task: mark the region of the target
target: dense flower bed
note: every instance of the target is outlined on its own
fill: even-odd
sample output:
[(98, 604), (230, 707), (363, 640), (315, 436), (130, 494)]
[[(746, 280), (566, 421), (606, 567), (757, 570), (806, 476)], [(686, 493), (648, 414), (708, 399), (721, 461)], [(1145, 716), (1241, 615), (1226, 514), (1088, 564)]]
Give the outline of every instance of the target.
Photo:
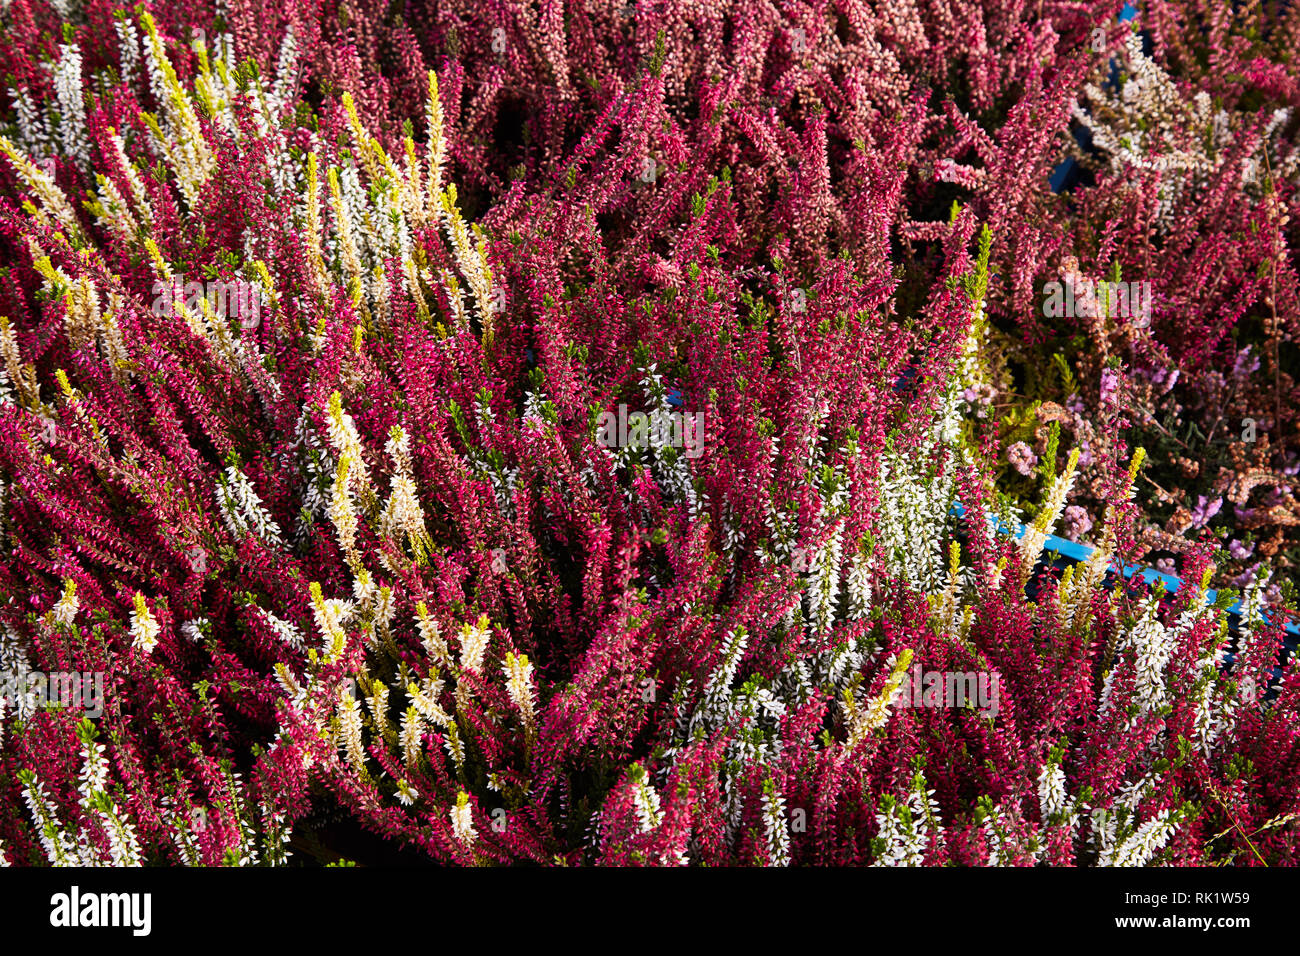
[[(1282, 652), (1300, 512), (1288, 481), (1300, 469), (1295, 398), (1297, 9), (1264, 3), (1230, 16), (1219, 2), (1146, 3), (1135, 21), (1078, 3), (698, 4), (242, 3), (172, 9), (12, 0), (3, 16), (11, 71), (0, 162), (0, 666), (13, 675), (0, 710), (0, 851), (7, 863), (279, 863), (336, 858), (331, 826), (359, 827), (380, 847), (443, 863), (1021, 865), (1292, 864), (1300, 851), (1300, 671)], [(1174, 557), (1185, 584), (1174, 596), (1109, 586), (1110, 565)], [(1096, 544), (1092, 558), (1056, 577), (1039, 562), (1052, 531)], [(1219, 565), (1246, 595), (1240, 630), (1227, 629), (1228, 590), (1205, 602)], [(1030, 523), (1019, 541), (994, 533), (984, 513)]]

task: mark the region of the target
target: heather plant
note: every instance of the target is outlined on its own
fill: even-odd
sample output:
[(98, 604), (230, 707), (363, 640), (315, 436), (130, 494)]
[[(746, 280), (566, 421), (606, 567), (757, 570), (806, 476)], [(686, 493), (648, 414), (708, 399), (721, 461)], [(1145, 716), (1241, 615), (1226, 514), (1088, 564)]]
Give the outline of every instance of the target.
[[(1007, 380), (991, 305), (1017, 208), (982, 194), (922, 221), (940, 197), (908, 190), (930, 150), (925, 84), (958, 88), (963, 104), (943, 108), (961, 140), (998, 153), (995, 182), (1048, 169), (1053, 141), (1081, 64), (1044, 75), (1037, 54), (1092, 23), (1067, 11), (953, 63), (944, 52), (970, 31), (910, 6), (742, 26), (730, 45), (693, 42), (705, 14), (681, 8), (555, 12), (496, 26), (489, 11), (442, 8), (408, 27), (360, 4), (348, 42), (316, 43), (336, 28), (295, 7), (278, 43), (241, 7), (183, 22), (88, 7), (58, 49), (55, 83), (32, 60), (53, 52), (49, 11), (14, 1), (15, 45), (27, 52), (0, 170), (2, 405), (4, 661), (106, 674), (98, 726), (61, 707), (3, 713), (0, 837), (8, 863), (284, 863), (320, 817), (341, 812), (386, 843), (454, 864), (1009, 864), (1294, 863), (1298, 678), (1252, 590), (1246, 630), (1230, 646), (1220, 610), (1205, 604), (1207, 553), (1196, 550), (1174, 602), (1107, 588), (1108, 565), (1135, 558), (1141, 453), (1130, 455), (1112, 406), (1086, 464), (1064, 429), (1035, 466), (1031, 526), (1019, 543), (994, 535), (983, 514), (1017, 517), (992, 467), (997, 434), (976, 411)], [(1038, 568), (1041, 544), (1063, 519), (1082, 466), (1098, 481), (1097, 554), (1058, 582)], [(930, 696), (934, 674), (950, 685), (981, 674), (999, 697), (984, 709)], [(258, 322), (216, 308), (207, 282), (252, 284)], [(1028, 14), (965, 4), (964, 23), (990, 37)], [(997, 147), (961, 111), (993, 123), (1009, 86), (1026, 85)], [(501, 130), (507, 91), (531, 108), (526, 140)], [(697, 424), (691, 445), (672, 439), (672, 416)], [(440, 51), (436, 72), (421, 64), (421, 41)]]

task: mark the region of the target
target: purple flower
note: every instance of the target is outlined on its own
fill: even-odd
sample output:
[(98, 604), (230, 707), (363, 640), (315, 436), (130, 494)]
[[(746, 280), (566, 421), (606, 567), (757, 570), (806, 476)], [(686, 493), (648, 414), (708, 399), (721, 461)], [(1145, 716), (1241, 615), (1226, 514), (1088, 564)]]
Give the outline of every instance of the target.
[(1181, 370), (1161, 368), (1146, 374), (1152, 385), (1157, 389), (1159, 394), (1164, 394), (1170, 391), (1178, 381)]
[(1008, 461), (1021, 474), (1027, 476), (1031, 474), (1034, 467), (1037, 463), (1037, 456), (1024, 441), (1013, 444), (1007, 451)]
[(1113, 401), (1120, 383), (1120, 375), (1118, 371), (1114, 369), (1107, 368), (1102, 371), (1100, 385), (1100, 398), (1102, 402), (1106, 402)]
[(1260, 369), (1260, 361), (1258, 357), (1251, 354), (1251, 346), (1248, 345), (1237, 354), (1232, 373), (1234, 377), (1240, 380)]
[(1229, 553), (1236, 561), (1244, 561), (1253, 553), (1255, 546), (1253, 542), (1248, 546), (1239, 540), (1233, 539), (1228, 546)]
[(1192, 528), (1198, 528), (1205, 527), (1212, 518), (1219, 513), (1223, 501), (1222, 497), (1216, 497), (1213, 501), (1209, 501), (1205, 496), (1198, 496), (1197, 504), (1192, 510)]
[(1247, 587), (1254, 582), (1260, 563), (1256, 563), (1248, 568), (1240, 574), (1229, 580), (1232, 586), (1239, 589)]
[(1155, 560), (1155, 568), (1163, 573), (1172, 575), (1176, 573), (1176, 563), (1174, 558), (1170, 557), (1166, 557)]
[(1085, 509), (1078, 505), (1070, 505), (1063, 512), (1063, 528), (1066, 536), (1072, 540), (1077, 540), (1093, 528), (1093, 522)]
[(987, 409), (996, 397), (996, 390), (991, 386), (983, 383), (978, 385), (965, 388), (961, 393), (962, 399), (974, 409), (977, 417), (986, 418), (988, 413)]

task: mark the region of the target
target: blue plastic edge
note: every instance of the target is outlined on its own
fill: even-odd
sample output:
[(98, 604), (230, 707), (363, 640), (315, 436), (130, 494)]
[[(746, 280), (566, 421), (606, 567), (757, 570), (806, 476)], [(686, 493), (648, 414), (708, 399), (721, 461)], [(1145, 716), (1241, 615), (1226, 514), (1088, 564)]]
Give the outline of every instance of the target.
[[(1095, 548), (1052, 535), (1048, 535), (1041, 553), (1057, 552), (1077, 563), (1085, 561), (1095, 552)], [(1176, 576), (1137, 565), (1128, 565), (1123, 570), (1123, 575), (1127, 580), (1137, 574), (1149, 585), (1158, 580), (1164, 583), (1166, 593), (1174, 594), (1182, 584), (1182, 580)], [(985, 513), (999, 532), (1012, 535), (1017, 539), (1022, 537), (1026, 529), (1025, 524), (1013, 529), (994, 515)], [(954, 502), (950, 514), (960, 518), (966, 516), (966, 510), (960, 502)], [(1241, 617), (1243, 603), (1239, 600), (1226, 610), (1228, 614)], [(1217, 590), (1207, 589), (1205, 600), (1206, 604), (1213, 604), (1217, 598)], [(1300, 635), (1300, 625), (1285, 623), (1284, 628), (1289, 634)], [(1262, 611), (1260, 615), (1267, 624), (1269, 618)]]

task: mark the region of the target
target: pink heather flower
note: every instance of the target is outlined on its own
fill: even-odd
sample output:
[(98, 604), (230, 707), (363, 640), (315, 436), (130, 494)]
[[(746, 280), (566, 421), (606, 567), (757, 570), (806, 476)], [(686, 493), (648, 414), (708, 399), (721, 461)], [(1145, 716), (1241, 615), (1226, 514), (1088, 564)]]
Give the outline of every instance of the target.
[(1174, 558), (1170, 557), (1159, 558), (1155, 562), (1155, 568), (1163, 573), (1172, 574), (1176, 574), (1176, 562)]
[(1007, 455), (1010, 464), (1021, 474), (1027, 476), (1031, 474), (1034, 467), (1037, 463), (1037, 456), (1024, 441), (1014, 443), (1008, 450)]
[(945, 158), (937, 161), (935, 165), (935, 174), (938, 181), (954, 183), (973, 190), (982, 182), (986, 175), (984, 170), (957, 163), (950, 159)]

